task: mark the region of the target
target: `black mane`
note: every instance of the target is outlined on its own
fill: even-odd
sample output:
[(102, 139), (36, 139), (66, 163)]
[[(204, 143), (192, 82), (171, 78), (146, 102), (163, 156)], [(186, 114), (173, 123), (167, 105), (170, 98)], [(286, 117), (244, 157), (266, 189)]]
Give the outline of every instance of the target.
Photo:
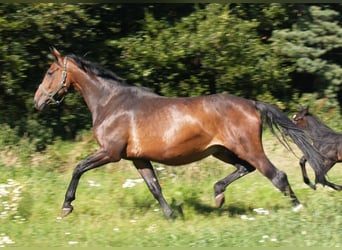
[(101, 65), (97, 63), (91, 62), (81, 57), (72, 54), (65, 56), (72, 59), (80, 69), (87, 73), (89, 73), (102, 78), (106, 80), (115, 86), (120, 86), (129, 87), (128, 89), (136, 94), (151, 95), (158, 95), (155, 93), (150, 89), (146, 87), (141, 87), (133, 85), (126, 83), (126, 80), (118, 76), (113, 72), (105, 68)]
[(78, 67), (87, 73), (90, 73), (95, 75), (99, 77), (114, 81), (122, 85), (127, 85), (125, 79), (121, 78), (111, 71), (105, 68), (99, 64), (91, 62), (83, 58), (77, 56), (73, 54), (67, 55), (67, 57), (71, 58), (76, 63)]

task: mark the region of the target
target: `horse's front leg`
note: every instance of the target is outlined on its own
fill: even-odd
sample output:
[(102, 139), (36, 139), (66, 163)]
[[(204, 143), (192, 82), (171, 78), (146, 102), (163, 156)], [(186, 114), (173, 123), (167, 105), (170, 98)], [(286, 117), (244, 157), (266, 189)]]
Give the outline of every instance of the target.
[(111, 162), (110, 158), (108, 155), (106, 150), (99, 150), (94, 154), (90, 156), (80, 163), (77, 166), (74, 170), (72, 176), (70, 183), (66, 192), (65, 199), (62, 208), (62, 215), (63, 217), (68, 215), (68, 214), (72, 212), (73, 208), (71, 204), (72, 201), (75, 200), (75, 195), (79, 180), (83, 173), (84, 173), (89, 170), (99, 167), (107, 163)]
[(174, 218), (174, 214), (172, 210), (166, 201), (162, 193), (162, 191), (159, 183), (152, 166), (150, 162), (146, 160), (134, 160), (133, 162), (135, 166), (143, 178), (149, 189), (155, 198), (159, 203), (161, 206), (166, 217), (170, 218)]
[(312, 183), (308, 177), (307, 172), (305, 166), (306, 161), (307, 161), (305, 157), (303, 156), (300, 160), (299, 165), (300, 163), (303, 179), (304, 183), (308, 185), (313, 189), (316, 190), (316, 185)]

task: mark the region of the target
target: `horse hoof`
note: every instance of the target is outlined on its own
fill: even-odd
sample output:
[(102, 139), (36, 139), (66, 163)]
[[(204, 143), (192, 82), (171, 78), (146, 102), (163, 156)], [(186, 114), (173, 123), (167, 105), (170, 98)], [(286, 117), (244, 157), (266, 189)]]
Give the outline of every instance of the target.
[(221, 208), (225, 201), (225, 197), (223, 193), (221, 193), (216, 196), (215, 197), (215, 202), (217, 207), (220, 208)]
[(316, 190), (316, 185), (314, 184), (309, 184), (310, 187), (314, 190)]
[(62, 208), (62, 217), (65, 217), (73, 211), (73, 207), (70, 207), (66, 208)]
[(293, 211), (295, 212), (299, 212), (300, 210), (304, 209), (304, 206), (301, 204), (296, 205), (298, 206), (293, 207)]

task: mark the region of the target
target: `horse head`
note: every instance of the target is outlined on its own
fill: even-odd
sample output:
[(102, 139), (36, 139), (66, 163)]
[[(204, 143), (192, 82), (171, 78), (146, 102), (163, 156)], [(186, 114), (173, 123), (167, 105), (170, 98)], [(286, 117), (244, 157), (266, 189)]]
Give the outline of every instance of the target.
[(54, 61), (49, 68), (46, 73), (34, 96), (35, 108), (40, 111), (44, 109), (47, 104), (60, 104), (63, 100), (66, 93), (67, 93), (70, 86), (70, 80), (67, 75), (67, 68), (68, 58), (62, 56), (58, 50), (54, 48), (51, 48), (51, 52), (53, 55), (55, 60)]
[(306, 116), (310, 114), (309, 111), (309, 107), (306, 107), (306, 108), (301, 105), (300, 104), (299, 111), (299, 112), (294, 115), (292, 119), (293, 119), (293, 121), (297, 126), (301, 128), (305, 128), (307, 125)]

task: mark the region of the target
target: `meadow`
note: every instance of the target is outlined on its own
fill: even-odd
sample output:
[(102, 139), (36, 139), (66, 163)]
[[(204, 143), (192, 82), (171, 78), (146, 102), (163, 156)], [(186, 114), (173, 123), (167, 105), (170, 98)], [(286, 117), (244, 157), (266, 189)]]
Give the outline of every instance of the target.
[[(297, 158), (283, 147), (267, 130), (263, 140), (267, 155), (276, 166), (287, 173), (290, 184), (304, 207), (300, 212), (293, 212), (288, 198), (283, 196), (272, 184), (269, 180), (256, 171), (231, 184), (226, 191), (226, 202), (220, 210), (215, 207), (213, 196), (213, 184), (236, 168), (210, 157), (199, 162), (179, 167), (171, 167), (158, 164), (154, 164), (166, 198), (179, 215), (175, 221), (166, 220), (158, 204), (154, 199), (132, 164), (123, 160), (86, 173), (81, 179), (74, 205), (74, 212), (64, 219), (60, 217), (62, 201), (73, 170), (77, 163), (96, 150), (97, 146), (90, 135), (86, 134), (80, 139), (74, 142), (57, 141), (43, 153), (26, 152), (25, 144), (20, 146), (3, 147), (0, 154), (0, 247), (66, 247), (70, 246), (85, 247), (151, 247), (155, 246), (168, 247), (283, 247), (294, 246), (337, 247), (342, 245), (342, 220), (341, 193), (319, 185), (315, 192), (303, 183)], [(328, 174), (329, 180), (342, 184), (342, 169), (337, 165)], [(311, 179), (313, 179), (313, 173), (308, 166)], [(301, 156), (300, 152), (293, 146), (297, 155)]]

